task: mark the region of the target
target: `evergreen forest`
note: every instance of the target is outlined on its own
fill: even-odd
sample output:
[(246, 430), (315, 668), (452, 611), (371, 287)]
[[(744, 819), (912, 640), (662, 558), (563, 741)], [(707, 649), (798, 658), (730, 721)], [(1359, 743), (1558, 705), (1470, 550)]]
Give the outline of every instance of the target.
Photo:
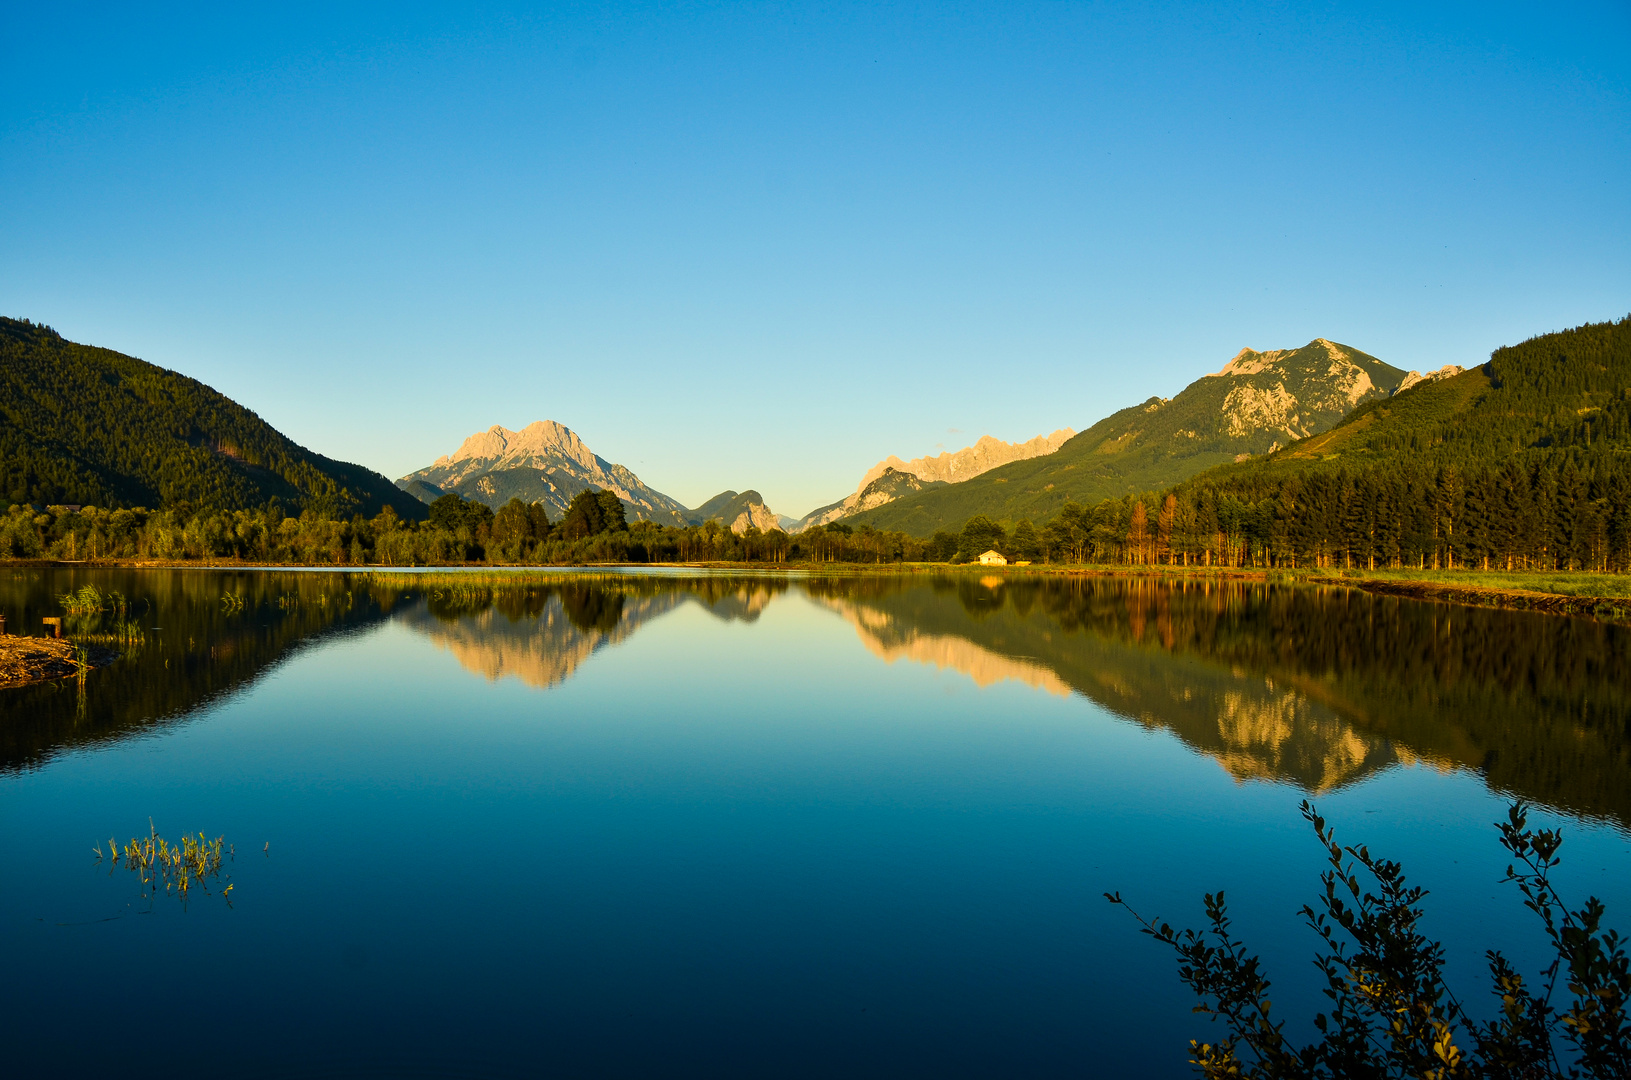
[(39, 505), (85, 505), (106, 508), (160, 507), (219, 510), (263, 506), (277, 498), (283, 505), (341, 519), (357, 512), (374, 515), (387, 505), (403, 516), (422, 517), (423, 505), (372, 470), (322, 457), (293, 443), (249, 410), (198, 381), (115, 351), (68, 342), (46, 325), (0, 317), (0, 502)]

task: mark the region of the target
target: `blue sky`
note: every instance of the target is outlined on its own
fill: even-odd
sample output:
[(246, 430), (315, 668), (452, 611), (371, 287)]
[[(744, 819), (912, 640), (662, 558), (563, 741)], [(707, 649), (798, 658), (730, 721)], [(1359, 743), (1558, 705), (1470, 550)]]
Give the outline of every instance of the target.
[(1274, 349), (1329, 336), (1407, 369), (1478, 363), (1503, 342), (1631, 312), (1631, 5), (676, 4), (437, 8), (9, 5), (0, 13), (0, 311), (200, 377), (311, 448), (398, 476), (452, 450), (470, 431), (550, 417), (689, 506), (724, 488), (758, 488), (776, 510), (796, 515), (847, 493), (874, 460), (1088, 425), (1120, 407), (1177, 391), (1245, 346)]

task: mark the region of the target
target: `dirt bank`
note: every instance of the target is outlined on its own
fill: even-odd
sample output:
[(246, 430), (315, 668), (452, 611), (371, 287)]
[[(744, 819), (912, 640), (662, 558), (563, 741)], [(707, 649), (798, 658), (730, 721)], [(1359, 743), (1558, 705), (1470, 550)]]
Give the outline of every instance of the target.
[[(0, 689), (74, 676), (80, 670), (71, 640), (7, 635), (0, 638)], [(86, 651), (86, 667), (91, 668), (100, 666), (112, 657), (108, 651), (92, 647)]]

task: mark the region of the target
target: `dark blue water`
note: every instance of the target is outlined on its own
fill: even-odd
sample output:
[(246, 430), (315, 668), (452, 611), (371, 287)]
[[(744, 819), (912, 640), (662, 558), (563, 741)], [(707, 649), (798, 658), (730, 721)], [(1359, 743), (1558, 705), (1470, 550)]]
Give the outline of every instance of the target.
[[(332, 575), (36, 572), (0, 576), (0, 605), (35, 624), (54, 594), (91, 580), (145, 602), (146, 643), (86, 682), (1, 692), (0, 927), (6, 965), (0, 993), (9, 1075), (484, 1076), (1184, 1076), (1187, 1039), (1217, 1037), (1175, 978), (1173, 961), (1100, 896), (1117, 889), (1144, 912), (1199, 924), (1201, 892), (1226, 887), (1242, 934), (1264, 954), (1286, 1015), (1313, 1013), (1313, 939), (1294, 914), (1316, 892), (1320, 853), (1296, 807), (1312, 796), (1341, 833), (1399, 859), (1432, 891), (1430, 931), (1444, 936), (1466, 997), (1482, 997), (1481, 952), (1494, 944), (1538, 963), (1540, 935), (1500, 876), (1505, 863), (1491, 827), (1513, 793), (1540, 800), (1566, 828), (1564, 893), (1602, 895), (1617, 926), (1631, 926), (1624, 632), (1594, 624), (1254, 586), (1176, 590), (1106, 583), (1017, 587), (1012, 582), (660, 578), (481, 598)], [(142, 900), (134, 876), (96, 863), (92, 843), (146, 833), (150, 816), (161, 834), (204, 831), (236, 845), (231, 908), (216, 895)]]

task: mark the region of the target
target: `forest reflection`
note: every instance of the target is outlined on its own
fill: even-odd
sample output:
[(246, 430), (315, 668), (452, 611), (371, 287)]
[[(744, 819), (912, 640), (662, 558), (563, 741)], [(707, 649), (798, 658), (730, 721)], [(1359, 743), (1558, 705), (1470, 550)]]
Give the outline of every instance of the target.
[(123, 737), (186, 718), (244, 688), (296, 652), (341, 634), (364, 633), (391, 620), (433, 641), (473, 675), (546, 689), (571, 678), (600, 650), (615, 646), (655, 619), (693, 603), (721, 620), (752, 622), (783, 596), (803, 596), (847, 622), (872, 655), (963, 672), (979, 687), (1011, 679), (1055, 695), (1083, 695), (1127, 720), (1172, 734), (1240, 779), (1285, 782), (1311, 792), (1330, 791), (1400, 762), (1477, 771), (1491, 787), (1571, 811), (1625, 823), (1631, 819), (1631, 690), (1625, 685), (1631, 642), (1627, 629), (1594, 621), (1419, 602), (1347, 590), (1241, 581), (1159, 581), (1131, 578), (821, 577), (595, 575), (529, 579), (513, 588), (416, 589), (368, 575), (141, 571), (18, 571), (0, 581), (0, 604), (24, 626), (56, 612), (53, 597), (89, 581), (124, 592), (142, 612), (147, 638), (78, 692), (71, 681), (0, 692), (0, 769), (30, 768), (59, 750)]
[(980, 682), (1012, 677), (1060, 693), (1079, 693), (1146, 727), (1170, 731), (1239, 778), (1287, 781), (1311, 792), (1331, 790), (1392, 764), (1415, 762), (1477, 771), (1491, 787), (1579, 813), (1625, 822), (1631, 809), (1631, 689), (1619, 674), (1631, 669), (1631, 636), (1625, 628), (1586, 620), (1379, 597), (1355, 590), (1231, 581), (1157, 581), (1136, 578), (944, 579), (919, 587), (874, 579), (811, 587), (811, 593), (848, 618), (878, 656), (955, 666)]

